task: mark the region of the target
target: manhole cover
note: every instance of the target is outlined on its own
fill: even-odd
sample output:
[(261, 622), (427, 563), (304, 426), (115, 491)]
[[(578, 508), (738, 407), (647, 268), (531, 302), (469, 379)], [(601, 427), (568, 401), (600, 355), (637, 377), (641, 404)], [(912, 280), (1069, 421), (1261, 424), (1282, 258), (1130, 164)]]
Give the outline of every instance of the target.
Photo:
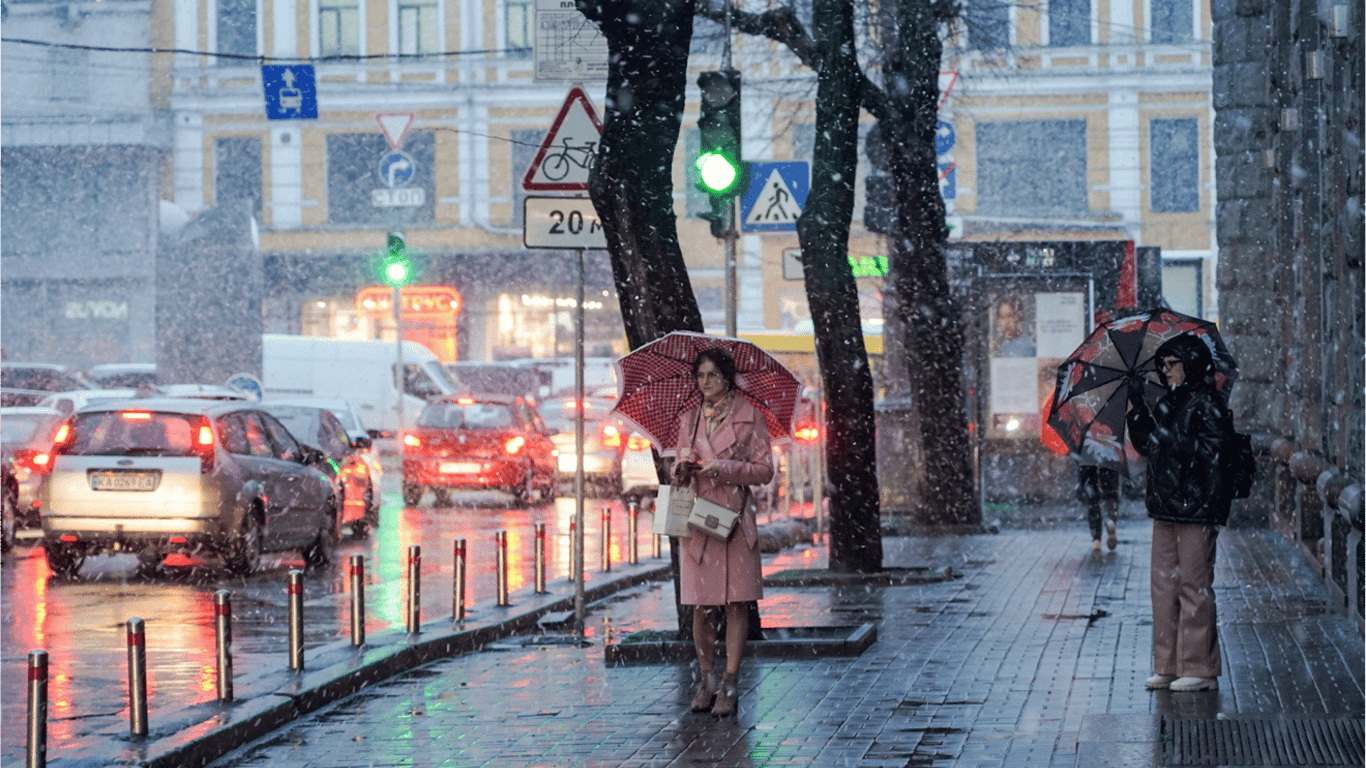
[(1208, 720), (1163, 720), (1163, 732), (1168, 738), (1168, 765), (1174, 768), (1192, 766), (1363, 766), (1363, 722), (1359, 719), (1304, 717), (1280, 718), (1239, 718)]

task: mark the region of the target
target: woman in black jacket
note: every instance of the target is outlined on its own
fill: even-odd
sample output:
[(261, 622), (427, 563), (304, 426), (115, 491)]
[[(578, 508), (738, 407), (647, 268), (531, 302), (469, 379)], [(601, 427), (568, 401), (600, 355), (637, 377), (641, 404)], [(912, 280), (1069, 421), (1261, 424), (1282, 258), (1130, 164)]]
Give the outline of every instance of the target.
[(1149, 517), (1154, 521), (1151, 561), (1154, 673), (1146, 682), (1147, 688), (1180, 691), (1216, 690), (1221, 667), (1213, 583), (1218, 527), (1228, 522), (1230, 503), (1221, 470), (1220, 457), (1232, 420), (1223, 395), (1216, 390), (1211, 348), (1196, 336), (1184, 335), (1166, 341), (1155, 354), (1159, 374), (1169, 390), (1150, 412), (1142, 398), (1141, 386), (1131, 386), (1128, 425), (1135, 450), (1147, 457), (1145, 502)]

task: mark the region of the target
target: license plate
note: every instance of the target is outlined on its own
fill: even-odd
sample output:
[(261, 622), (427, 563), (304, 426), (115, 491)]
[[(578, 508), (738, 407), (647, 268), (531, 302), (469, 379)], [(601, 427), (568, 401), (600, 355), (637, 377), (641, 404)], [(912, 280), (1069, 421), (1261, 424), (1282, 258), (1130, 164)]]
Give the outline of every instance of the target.
[(91, 489), (97, 491), (124, 491), (147, 492), (155, 491), (159, 484), (160, 472), (95, 472), (90, 475)]
[(441, 462), (439, 465), (439, 471), (444, 474), (478, 474), (481, 470), (481, 464), (477, 462)]

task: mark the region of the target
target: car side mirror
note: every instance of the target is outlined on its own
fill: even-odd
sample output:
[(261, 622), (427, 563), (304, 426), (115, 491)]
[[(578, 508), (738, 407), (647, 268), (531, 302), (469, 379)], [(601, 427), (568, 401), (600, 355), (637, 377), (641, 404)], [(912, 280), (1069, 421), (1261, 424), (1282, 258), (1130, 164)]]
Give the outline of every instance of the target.
[(373, 441), (372, 437), (367, 436), (365, 437), (357, 437), (353, 439), (352, 444), (353, 448), (363, 450), (367, 450), (373, 447)]
[(298, 463), (310, 466), (320, 466), (325, 462), (326, 458), (325, 454), (320, 450), (314, 447), (306, 445), (300, 445), (298, 455)]

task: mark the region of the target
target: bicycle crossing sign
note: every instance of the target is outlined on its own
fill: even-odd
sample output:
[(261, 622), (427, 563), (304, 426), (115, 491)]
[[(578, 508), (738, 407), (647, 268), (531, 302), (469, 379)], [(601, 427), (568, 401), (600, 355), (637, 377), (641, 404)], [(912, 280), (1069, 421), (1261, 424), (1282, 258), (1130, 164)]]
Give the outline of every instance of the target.
[(587, 191), (588, 179), (595, 157), (602, 130), (601, 124), (588, 98), (582, 89), (575, 85), (570, 91), (551, 127), (524, 177), (523, 188), (527, 191)]
[(750, 162), (748, 166), (749, 186), (741, 201), (740, 231), (745, 232), (761, 232), (794, 231), (809, 191), (809, 171), (807, 162)]

